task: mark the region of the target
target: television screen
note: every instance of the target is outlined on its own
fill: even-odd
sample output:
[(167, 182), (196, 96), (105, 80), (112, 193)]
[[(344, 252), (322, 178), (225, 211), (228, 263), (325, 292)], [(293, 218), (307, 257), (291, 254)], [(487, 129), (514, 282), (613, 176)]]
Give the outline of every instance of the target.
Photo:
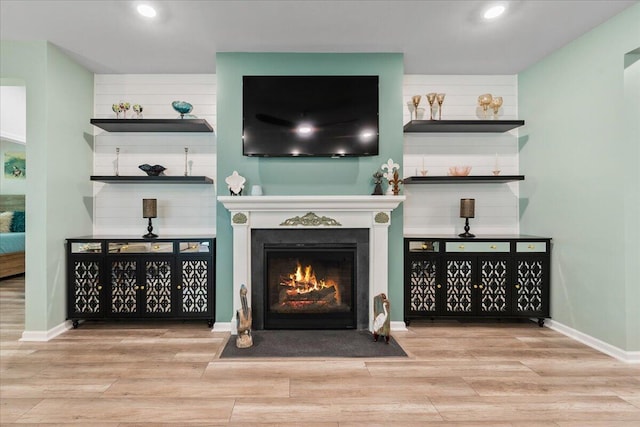
[(378, 76), (243, 76), (243, 155), (248, 156), (277, 157), (300, 156), (325, 156), (330, 157), (378, 155)]

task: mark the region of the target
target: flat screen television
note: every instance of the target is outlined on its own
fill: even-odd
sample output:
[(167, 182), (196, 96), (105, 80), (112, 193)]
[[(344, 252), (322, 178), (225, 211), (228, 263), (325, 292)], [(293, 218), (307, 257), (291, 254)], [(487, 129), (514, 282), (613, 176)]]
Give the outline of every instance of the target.
[(330, 157), (378, 156), (378, 113), (379, 101), (378, 76), (243, 76), (243, 155), (265, 157), (315, 156)]

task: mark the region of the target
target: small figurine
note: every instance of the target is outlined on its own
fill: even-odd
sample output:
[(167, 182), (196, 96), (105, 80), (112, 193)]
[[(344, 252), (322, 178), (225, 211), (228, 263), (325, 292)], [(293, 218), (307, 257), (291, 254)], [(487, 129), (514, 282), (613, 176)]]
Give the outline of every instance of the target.
[(242, 194), (242, 190), (243, 190), (246, 179), (238, 174), (238, 172), (234, 170), (232, 174), (225, 179), (225, 181), (228, 185), (230, 191), (230, 195), (234, 196), (238, 196)]
[(390, 304), (386, 294), (382, 293), (374, 297), (374, 312), (373, 333), (374, 341), (378, 341), (379, 336), (384, 336), (387, 344), (389, 343), (390, 335), (390, 313), (389, 308)]
[(381, 184), (383, 175), (380, 171), (376, 171), (373, 175), (374, 183), (375, 183), (375, 187), (373, 192), (372, 195), (382, 195), (383, 193)]
[(383, 174), (383, 176), (389, 183), (387, 190), (387, 195), (397, 195), (399, 190), (397, 186), (399, 182), (397, 172), (399, 168), (399, 164), (394, 162), (390, 157), (385, 165), (384, 163), (381, 168), (388, 171)]
[(403, 182), (399, 177), (398, 171), (396, 169), (393, 174), (393, 179), (389, 181), (390, 185), (392, 188), (393, 195), (398, 195), (399, 193), (399, 184), (403, 183)]
[(240, 296), (242, 308), (237, 311), (237, 331), (236, 346), (239, 348), (247, 348), (253, 345), (251, 333), (252, 316), (250, 307), (248, 306), (247, 299), (247, 287), (242, 283), (240, 291)]

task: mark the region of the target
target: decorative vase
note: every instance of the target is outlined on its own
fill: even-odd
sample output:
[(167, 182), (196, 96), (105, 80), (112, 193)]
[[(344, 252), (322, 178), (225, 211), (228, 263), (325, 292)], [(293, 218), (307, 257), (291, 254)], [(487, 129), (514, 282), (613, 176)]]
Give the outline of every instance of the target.
[(173, 109), (179, 113), (180, 113), (180, 118), (183, 119), (185, 115), (186, 114), (190, 113), (192, 111), (193, 107), (190, 103), (183, 101), (173, 101), (172, 104)]

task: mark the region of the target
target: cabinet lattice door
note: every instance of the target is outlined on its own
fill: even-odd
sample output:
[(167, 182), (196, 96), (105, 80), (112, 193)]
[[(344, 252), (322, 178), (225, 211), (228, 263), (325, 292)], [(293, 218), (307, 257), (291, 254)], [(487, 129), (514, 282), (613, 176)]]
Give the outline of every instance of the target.
[(525, 312), (540, 312), (543, 310), (544, 274), (544, 264), (543, 260), (519, 260), (517, 264), (517, 310)]
[(181, 300), (182, 306), (182, 311), (186, 313), (205, 313), (208, 309), (208, 272), (209, 268), (207, 260), (182, 260), (182, 296)]
[(448, 260), (446, 263), (446, 312), (470, 312), (473, 310), (472, 297), (472, 260)]
[(95, 261), (75, 261), (73, 264), (73, 304), (75, 313), (82, 314), (95, 314), (101, 312), (101, 292), (100, 263)]
[(437, 275), (437, 265), (436, 260), (410, 260), (410, 297), (411, 311), (422, 312), (432, 312), (436, 311), (437, 305), (436, 299)]
[(136, 273), (137, 270), (135, 261), (113, 261), (111, 264), (111, 312), (116, 313), (136, 313), (138, 309), (137, 302), (137, 291), (138, 287)]
[(480, 310), (483, 312), (507, 312), (507, 279), (508, 275), (507, 264), (507, 260), (502, 260), (483, 260), (480, 262), (481, 268), (480, 273), (481, 275), (480, 280), (481, 286), (480, 291)]
[(147, 313), (170, 313), (172, 309), (171, 301), (172, 270), (170, 261), (147, 261), (145, 264), (145, 304)]

